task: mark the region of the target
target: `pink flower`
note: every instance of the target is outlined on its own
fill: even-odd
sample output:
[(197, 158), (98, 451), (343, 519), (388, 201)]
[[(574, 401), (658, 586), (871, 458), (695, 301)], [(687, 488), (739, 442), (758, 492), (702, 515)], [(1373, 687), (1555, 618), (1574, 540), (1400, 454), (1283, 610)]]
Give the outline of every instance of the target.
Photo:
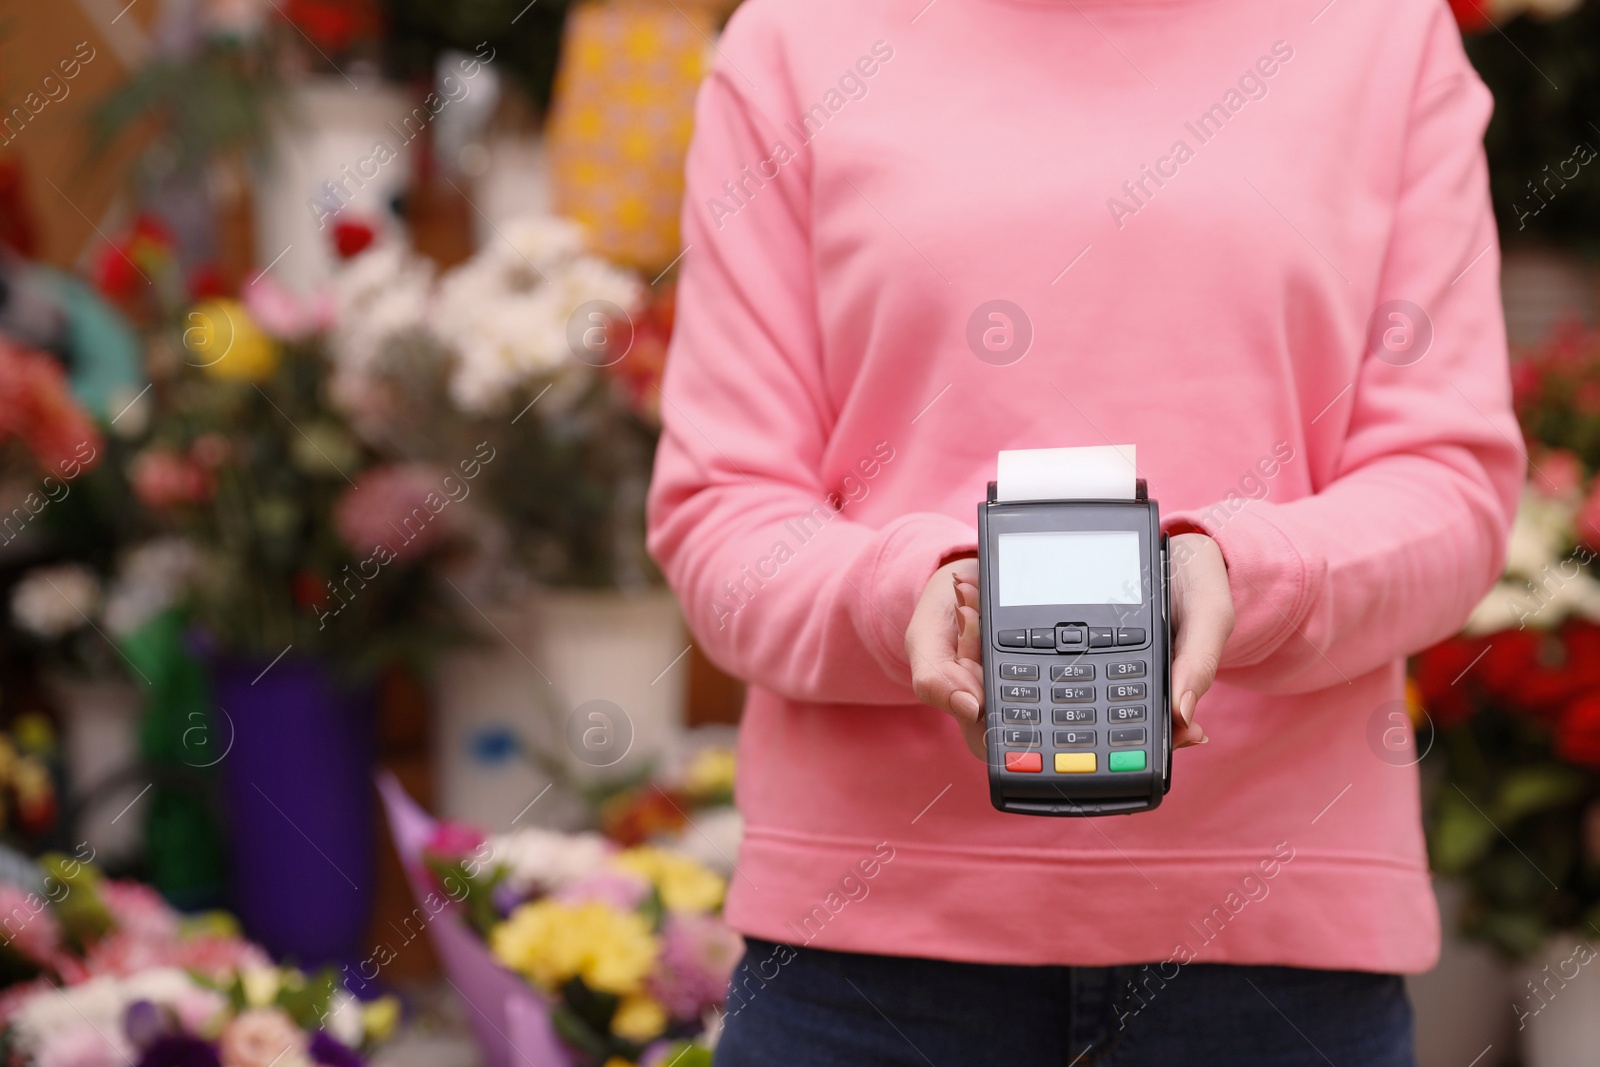
[(45, 898), (10, 884), (0, 884), (0, 941), (34, 962), (48, 963), (59, 947), (61, 939), (61, 928), (55, 915), (48, 907)]
[(51, 1034), (43, 1041), (34, 1058), (37, 1067), (120, 1067), (127, 1062), (126, 1054), (88, 1023)]
[(307, 1037), (282, 1010), (253, 1007), (241, 1013), (228, 1023), (222, 1032), (219, 1049), (224, 1067), (268, 1067), (281, 1059), (296, 1059), (285, 1053), (298, 1052), (303, 1056), (307, 1048)]
[(427, 464), (393, 464), (374, 468), (362, 474), (360, 486), (345, 491), (336, 504), (334, 518), (339, 535), (351, 550), (365, 556), (384, 545), (396, 560), (405, 562), (421, 558), (448, 540), (453, 532), (453, 516), (445, 512), (451, 502), (443, 490), (444, 471)]
[(223, 1016), (228, 1004), (227, 999), (221, 994), (209, 989), (196, 988), (185, 992), (174, 998), (169, 1005), (183, 1030), (187, 1033), (207, 1037), (215, 1033), (214, 1027)]
[(485, 835), (482, 830), (470, 824), (449, 820), (443, 820), (436, 824), (435, 829), (424, 847), (427, 853), (447, 859), (455, 859), (466, 856), (476, 851), (485, 842)]
[(244, 286), (242, 294), (244, 304), (252, 317), (268, 335), (281, 340), (296, 341), (331, 328), (334, 317), (334, 306), (331, 293), (323, 290), (303, 297), (277, 282), (271, 274), (263, 274)]
[(1562, 498), (1580, 491), (1584, 480), (1584, 469), (1582, 461), (1572, 452), (1564, 449), (1553, 449), (1537, 453), (1533, 462), (1538, 470), (1530, 476), (1530, 486), (1546, 497)]
[(640, 906), (649, 892), (650, 886), (645, 880), (628, 874), (607, 871), (595, 874), (570, 883), (553, 894), (555, 899), (567, 904), (576, 904), (592, 901), (605, 903), (623, 911), (632, 911)]
[(135, 496), (149, 508), (158, 509), (201, 502), (210, 496), (212, 485), (209, 473), (192, 459), (166, 448), (152, 447), (139, 454), (133, 461), (130, 476)]
[(167, 941), (176, 937), (178, 926), (177, 915), (154, 888), (138, 882), (119, 880), (104, 882), (100, 887), (100, 896), (115, 921), (117, 929), (127, 934), (147, 940)]
[(743, 939), (716, 916), (672, 913), (668, 916), (662, 935), (662, 950), (657, 969), (649, 981), (650, 991), (674, 1018), (685, 1021), (698, 1020), (706, 1009), (724, 1002), (730, 977), (743, 951)]

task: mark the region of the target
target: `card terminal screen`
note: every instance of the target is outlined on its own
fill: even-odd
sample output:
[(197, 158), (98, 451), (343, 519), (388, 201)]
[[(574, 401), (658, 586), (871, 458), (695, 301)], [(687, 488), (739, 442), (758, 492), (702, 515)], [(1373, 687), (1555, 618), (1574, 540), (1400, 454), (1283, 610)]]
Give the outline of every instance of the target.
[(1054, 531), (997, 534), (999, 606), (1043, 605), (1140, 604), (1142, 600), (1139, 534), (1135, 531)]

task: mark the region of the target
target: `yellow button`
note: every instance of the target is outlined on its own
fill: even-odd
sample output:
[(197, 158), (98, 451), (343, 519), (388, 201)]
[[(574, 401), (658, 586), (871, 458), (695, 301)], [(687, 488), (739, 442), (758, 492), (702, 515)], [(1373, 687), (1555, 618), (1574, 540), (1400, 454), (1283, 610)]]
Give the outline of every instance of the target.
[(1097, 768), (1097, 758), (1095, 753), (1075, 753), (1057, 752), (1055, 756), (1054, 768), (1057, 773), (1094, 773)]

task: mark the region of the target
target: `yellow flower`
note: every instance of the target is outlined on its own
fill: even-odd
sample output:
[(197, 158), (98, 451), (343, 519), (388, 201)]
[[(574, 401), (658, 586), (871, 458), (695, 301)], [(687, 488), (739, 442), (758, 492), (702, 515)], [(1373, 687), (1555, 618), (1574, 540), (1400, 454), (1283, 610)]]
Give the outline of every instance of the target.
[(252, 382), (259, 382), (270, 376), (278, 365), (278, 351), (273, 341), (257, 324), (238, 300), (217, 299), (204, 302), (189, 312), (182, 338), (186, 361), (216, 378)]
[(370, 1041), (384, 1041), (395, 1032), (400, 1016), (400, 1002), (395, 996), (387, 995), (363, 1005), (362, 1010), (363, 1031)]
[(242, 971), (239, 976), (243, 995), (247, 1004), (254, 1007), (263, 1007), (273, 1003), (282, 987), (281, 975), (275, 967), (251, 967)]
[(576, 976), (592, 989), (622, 995), (636, 993), (656, 962), (660, 946), (646, 918), (639, 913), (619, 911), (597, 900), (571, 905), (545, 899), (519, 906), (506, 921), (493, 928), (490, 935), (491, 951), (501, 963), (524, 974), (545, 990), (553, 990)]
[(613, 1056), (603, 1063), (602, 1067), (637, 1067), (634, 1063), (621, 1057)]
[(670, 911), (703, 913), (716, 911), (721, 906), (726, 884), (719, 875), (688, 857), (654, 846), (641, 846), (619, 853), (614, 859), (615, 866), (652, 882), (659, 893), (663, 904)]
[(668, 1023), (668, 1017), (663, 1005), (643, 993), (624, 997), (612, 1019), (611, 1029), (617, 1035), (627, 1040), (640, 1044), (650, 1041), (664, 1031)]
[(703, 796), (730, 793), (734, 787), (735, 769), (735, 752), (727, 747), (710, 747), (702, 750), (692, 759), (685, 772), (684, 787), (689, 794)]

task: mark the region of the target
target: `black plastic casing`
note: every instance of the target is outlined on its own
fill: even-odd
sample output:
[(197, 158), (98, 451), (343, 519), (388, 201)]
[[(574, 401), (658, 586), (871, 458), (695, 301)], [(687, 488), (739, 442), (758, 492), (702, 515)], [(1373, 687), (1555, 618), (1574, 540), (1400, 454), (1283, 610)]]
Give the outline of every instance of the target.
[[(1170, 787), (1172, 745), (1170, 703), (1170, 582), (1167, 537), (1160, 529), (1158, 503), (1148, 499), (1144, 479), (1139, 479), (1135, 500), (1084, 500), (996, 501), (996, 483), (989, 483), (987, 500), (978, 507), (981, 624), (987, 746), (991, 800), (998, 810), (1020, 814), (1074, 817), (1135, 813), (1156, 808)], [(1005, 532), (1138, 531), (1141, 540), (1141, 604), (1041, 605), (998, 606), (997, 537)], [(1056, 730), (1053, 686), (1080, 683), (1052, 682), (1050, 668), (1070, 663), (1093, 667), (1094, 701), (1077, 700), (1071, 707), (1094, 709), (1094, 745), (1056, 746)], [(1107, 698), (1108, 669), (1131, 670), (1141, 663), (1146, 684), (1144, 745), (1110, 745), (1107, 709), (1120, 702)], [(1020, 705), (1002, 695), (1002, 664), (1037, 664), (1039, 701), (1019, 706), (1040, 708), (1037, 746), (1007, 745), (1002, 710)], [(1142, 644), (1107, 647), (1068, 647), (1059, 642), (1054, 649), (1002, 647), (1000, 631), (1065, 627), (1144, 629), (1146, 640)], [(1055, 773), (1055, 752), (1095, 752), (1098, 765), (1093, 773)], [(1110, 753), (1141, 748), (1146, 754), (1144, 771), (1110, 771)], [(1006, 752), (1038, 751), (1043, 759), (1040, 772), (1006, 770)]]

